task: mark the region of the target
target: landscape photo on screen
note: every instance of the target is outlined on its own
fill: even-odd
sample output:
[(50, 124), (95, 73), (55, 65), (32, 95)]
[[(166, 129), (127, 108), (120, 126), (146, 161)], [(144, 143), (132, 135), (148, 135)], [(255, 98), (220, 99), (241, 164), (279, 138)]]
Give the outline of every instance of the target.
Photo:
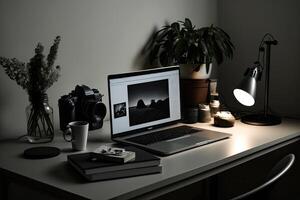
[(128, 92), (129, 116), (129, 122), (130, 126), (132, 126), (154, 121), (164, 119), (170, 117), (169, 94), (168, 83), (168, 79), (163, 79), (165, 80), (154, 81), (136, 84), (130, 85), (127, 86)]
[(114, 104), (114, 118), (117, 118), (126, 116), (126, 103), (124, 102), (122, 103)]

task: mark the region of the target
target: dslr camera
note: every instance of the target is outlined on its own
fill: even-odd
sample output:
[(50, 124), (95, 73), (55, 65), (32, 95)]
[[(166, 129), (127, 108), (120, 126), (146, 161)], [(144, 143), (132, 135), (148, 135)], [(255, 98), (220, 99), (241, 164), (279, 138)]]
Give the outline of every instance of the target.
[(78, 84), (73, 91), (67, 95), (63, 95), (58, 101), (59, 110), (60, 126), (61, 131), (65, 131), (69, 122), (74, 121), (87, 121), (89, 124), (89, 130), (93, 130), (97, 129), (102, 128), (103, 124), (103, 120), (107, 112), (106, 107), (102, 102), (102, 94), (96, 89), (91, 89), (85, 85), (80, 86)]

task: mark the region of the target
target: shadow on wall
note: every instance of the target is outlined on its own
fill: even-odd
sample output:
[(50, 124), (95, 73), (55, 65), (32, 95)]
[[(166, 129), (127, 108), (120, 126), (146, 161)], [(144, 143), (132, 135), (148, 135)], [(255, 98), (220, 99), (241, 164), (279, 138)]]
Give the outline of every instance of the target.
[(8, 78), (4, 76), (7, 76), (2, 68), (2, 66), (0, 66), (1, 67), (0, 70), (0, 91), (0, 138), (2, 138), (2, 137), (7, 130), (6, 129), (6, 124), (3, 122), (7, 121), (8, 116), (7, 115), (7, 105), (9, 104), (9, 100), (8, 95), (9, 97), (11, 92), (10, 90), (6, 85), (5, 80)]
[[(4, 126), (5, 126), (3, 122), (4, 122), (5, 118), (5, 112), (2, 111), (4, 110), (6, 103), (7, 105), (7, 98), (5, 98), (5, 88), (4, 90), (1, 86), (0, 89), (0, 111), (1, 109), (0, 116), (0, 139), (2, 134), (1, 133), (5, 132)], [(4, 85), (1, 82), (2, 82), (1, 80), (3, 80), (2, 77), (0, 80), (0, 84), (0, 85)]]
[[(144, 70), (153, 68), (156, 66), (153, 64), (151, 64), (149, 59), (150, 55), (151, 48), (154, 40), (153, 41), (156, 31), (157, 33), (158, 29), (157, 27), (154, 27), (145, 43), (144, 44), (140, 49), (135, 57), (133, 61), (133, 65), (136, 70)], [(160, 65), (155, 65), (157, 66), (159, 66)]]
[[(270, 82), (269, 105), (274, 114), (296, 118), (300, 118), (300, 108), (299, 104), (300, 98), (299, 88), (300, 83), (299, 74), (299, 67), (300, 59), (299, 55), (300, 49), (300, 28), (299, 23), (296, 19), (300, 17), (299, 9), (300, 5), (300, 1), (265, 1), (253, 0), (243, 1), (225, 0), (219, 2), (219, 24), (226, 29), (231, 36), (236, 42), (236, 49), (234, 58), (231, 62), (225, 63), (226, 70), (220, 71), (219, 75), (222, 79), (221, 85), (224, 87), (224, 95), (230, 104), (239, 110), (246, 110), (247, 108), (240, 106), (235, 100), (232, 94), (232, 89), (238, 85), (247, 66), (251, 65), (257, 55), (259, 43), (263, 35), (268, 32), (273, 34), (275, 38), (279, 41), (278, 45), (271, 50)], [(256, 102), (254, 106), (249, 108), (254, 109), (262, 110), (264, 101), (264, 82), (265, 78), (263, 75), (263, 80), (258, 83), (257, 89)]]
[[(151, 69), (159, 67), (163, 67), (160, 63), (159, 59), (154, 60), (156, 61), (151, 62), (151, 51), (153, 51), (154, 47), (155, 37), (158, 32), (162, 33), (161, 32), (162, 28), (166, 26), (170, 26), (170, 23), (167, 21), (165, 21), (163, 26), (158, 29), (159, 28), (155, 26), (152, 30), (148, 38), (144, 44), (141, 47), (134, 58), (132, 64), (134, 70), (144, 70)], [(218, 73), (217, 64), (215, 61), (212, 65), (217, 66), (212, 68), (211, 78), (216, 78)], [(161, 48), (159, 52), (161, 53)]]
[[(25, 108), (28, 104), (28, 97), (26, 92), (18, 85), (14, 81), (10, 80), (1, 66), (0, 67), (0, 139), (9, 136), (20, 136), (25, 134), (26, 126), (26, 121)], [(12, 132), (12, 127), (14, 127), (14, 132)], [(13, 109), (19, 112), (12, 111)]]

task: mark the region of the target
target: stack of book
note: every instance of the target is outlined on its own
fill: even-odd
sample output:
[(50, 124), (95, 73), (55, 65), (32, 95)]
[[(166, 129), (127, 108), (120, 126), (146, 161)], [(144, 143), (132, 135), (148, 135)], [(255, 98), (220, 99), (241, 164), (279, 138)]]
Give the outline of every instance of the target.
[(100, 159), (93, 152), (83, 153), (68, 155), (68, 163), (86, 179), (89, 181), (95, 181), (112, 179), (143, 175), (157, 173), (161, 173), (162, 169), (160, 162), (160, 158), (157, 157), (145, 151), (131, 146), (127, 146), (129, 147), (125, 147), (126, 151), (135, 152), (135, 159), (125, 163), (121, 163)]

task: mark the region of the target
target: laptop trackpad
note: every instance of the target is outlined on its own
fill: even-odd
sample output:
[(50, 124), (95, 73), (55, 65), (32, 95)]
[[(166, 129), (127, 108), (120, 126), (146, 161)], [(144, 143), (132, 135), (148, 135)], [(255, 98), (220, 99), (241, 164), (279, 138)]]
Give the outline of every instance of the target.
[(199, 143), (202, 142), (205, 144), (206, 143), (205, 140), (202, 139), (202, 140), (198, 137), (191, 136), (189, 137), (181, 138), (177, 140), (173, 140), (160, 142), (148, 145), (147, 146), (151, 148), (153, 148), (159, 150), (163, 152), (169, 152), (177, 151), (181, 149), (191, 148), (191, 147), (195, 146), (199, 146)]

